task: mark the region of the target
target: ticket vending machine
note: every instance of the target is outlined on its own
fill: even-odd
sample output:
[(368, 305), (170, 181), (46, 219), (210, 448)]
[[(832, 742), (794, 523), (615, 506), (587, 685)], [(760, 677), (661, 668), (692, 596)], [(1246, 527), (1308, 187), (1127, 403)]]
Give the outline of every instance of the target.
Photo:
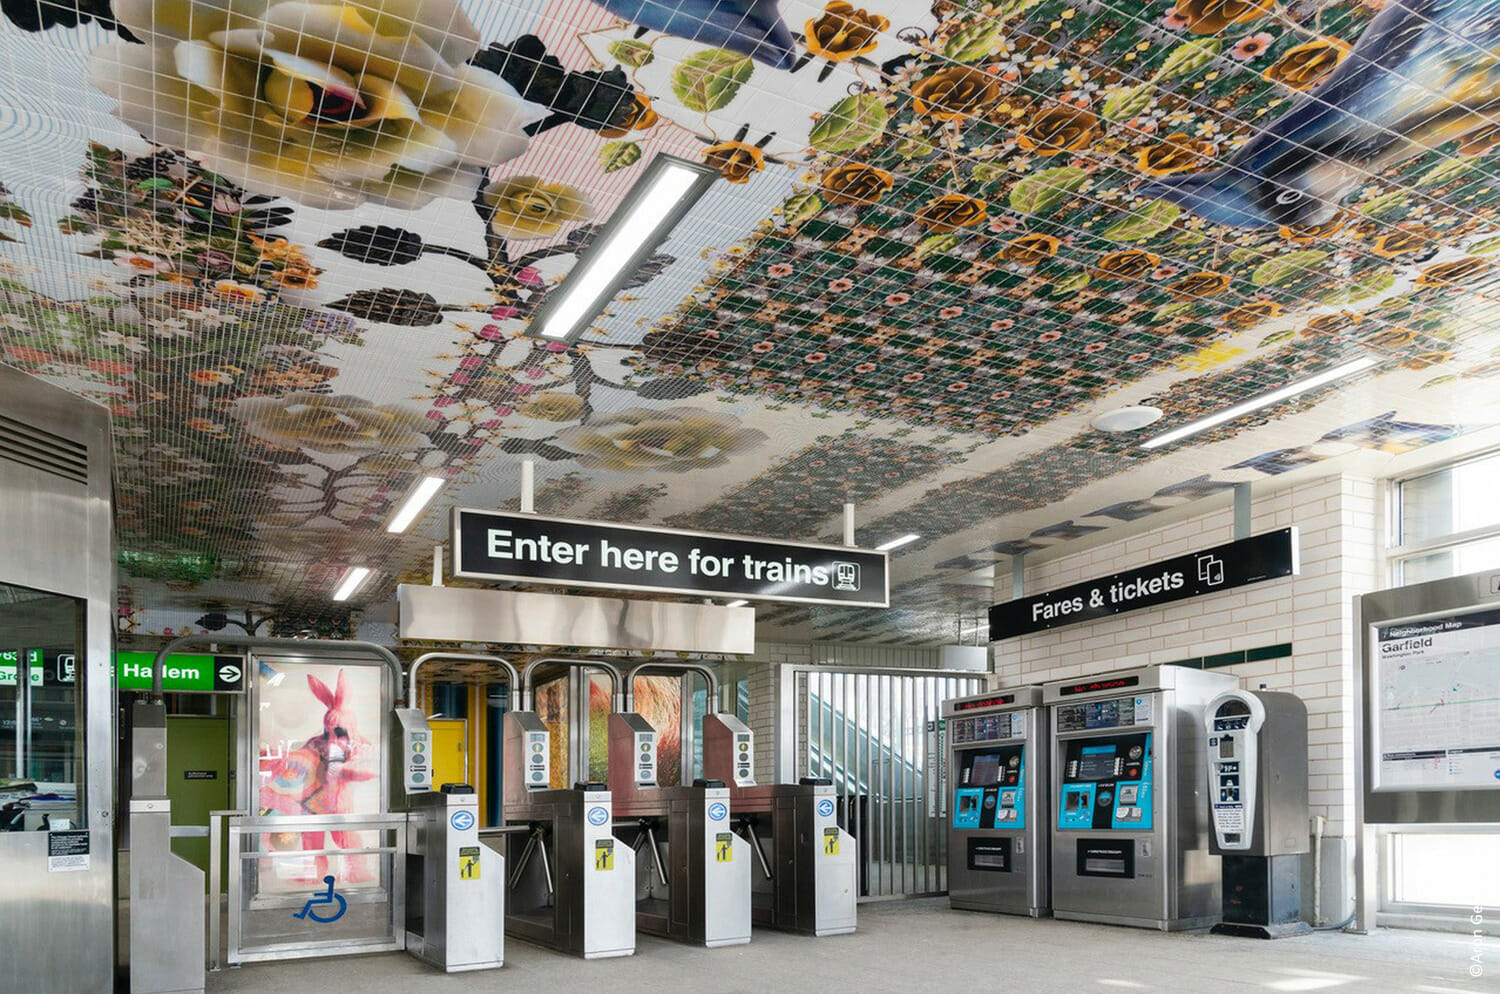
[(952, 908), (1041, 916), (1049, 913), (1047, 805), (1047, 728), (1040, 687), (1020, 687), (949, 700), (943, 704), (948, 750), (948, 781), (950, 785), (949, 891)]
[(1223, 920), (1212, 929), (1216, 933), (1275, 939), (1312, 931), (1301, 915), (1302, 855), (1309, 850), (1307, 711), (1302, 699), (1287, 693), (1235, 690), (1218, 695), (1206, 709), (1207, 794), (1212, 820), (1211, 850), (1222, 856)]
[(1171, 930), (1205, 927), (1218, 920), (1221, 899), (1219, 858), (1210, 852), (1208, 818), (1203, 796), (1206, 782), (1203, 715), (1210, 699), (1237, 686), (1233, 677), (1178, 666), (1152, 666), (1077, 680), (1050, 682), (1042, 688), (1051, 728), (1052, 804), (1051, 834), (1052, 902), (1054, 917)]

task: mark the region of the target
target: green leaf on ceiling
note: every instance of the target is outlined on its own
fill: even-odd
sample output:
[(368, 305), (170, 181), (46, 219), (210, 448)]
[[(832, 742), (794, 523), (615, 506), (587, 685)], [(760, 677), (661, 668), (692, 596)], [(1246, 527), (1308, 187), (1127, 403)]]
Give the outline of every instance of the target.
[(823, 209), (824, 205), (819, 196), (810, 190), (805, 190), (793, 194), (785, 199), (779, 208), (783, 217), (785, 225), (789, 227), (815, 216)]
[(1080, 271), (1056, 283), (1050, 288), (1049, 295), (1054, 298), (1061, 298), (1084, 288), (1090, 283), (1090, 275), (1084, 271)]
[(608, 47), (608, 51), (616, 60), (622, 64), (636, 68), (642, 67), (653, 61), (655, 56), (651, 45), (635, 39), (625, 39), (611, 43)]
[(1330, 252), (1318, 250), (1299, 250), (1275, 257), (1261, 264), (1251, 273), (1251, 281), (1254, 285), (1262, 287), (1283, 285), (1292, 281), (1309, 269), (1321, 263), (1329, 257)]
[(1222, 49), (1223, 41), (1217, 38), (1205, 38), (1186, 41), (1174, 48), (1153, 78), (1155, 82), (1162, 82), (1195, 72), (1212, 62)]
[(628, 168), (641, 160), (642, 150), (637, 143), (630, 141), (611, 141), (602, 146), (599, 153), (602, 170), (606, 173), (610, 173)]
[(1131, 214), (1104, 231), (1103, 238), (1119, 242), (1138, 242), (1146, 240), (1168, 229), (1181, 213), (1181, 208), (1177, 205), (1164, 200), (1156, 200), (1133, 210)]
[(1259, 341), (1257, 347), (1262, 348), (1281, 343), (1294, 337), (1296, 333), (1296, 329), (1285, 329), (1266, 336)]
[(1418, 177), (1414, 185), (1419, 188), (1425, 188), (1443, 185), (1460, 177), (1471, 170), (1478, 162), (1479, 156), (1463, 156), (1447, 159)]
[(913, 254), (913, 258), (921, 259), (933, 254), (942, 254), (949, 251), (960, 243), (961, 239), (957, 234), (948, 233), (930, 235), (922, 240), (917, 246)]
[(1371, 297), (1385, 291), (1396, 283), (1396, 275), (1392, 270), (1380, 269), (1346, 286), (1341, 287), (1323, 296), (1321, 301), (1331, 304), (1348, 304)]
[(841, 99), (819, 118), (810, 131), (809, 142), (814, 149), (826, 152), (849, 152), (864, 146), (882, 135), (889, 120), (889, 112), (879, 97), (871, 93), (861, 93)]
[(999, 21), (985, 19), (964, 25), (947, 37), (943, 46), (943, 55), (950, 59), (961, 62), (969, 62), (987, 58), (996, 50), (1002, 38)]
[(704, 113), (720, 109), (730, 103), (753, 72), (753, 62), (748, 56), (718, 48), (710, 48), (696, 53), (680, 62), (673, 72), (671, 79), (671, 88), (681, 104), (690, 110)]
[(1488, 255), (1500, 250), (1500, 235), (1491, 235), (1475, 242), (1468, 248), (1468, 252), (1473, 255)]
[(1360, 212), (1366, 216), (1377, 219), (1390, 216), (1403, 211), (1409, 200), (1409, 194), (1404, 190), (1397, 190), (1392, 192), (1373, 198), (1360, 207)]
[(1019, 180), (1010, 191), (1009, 204), (1012, 209), (1025, 214), (1040, 214), (1052, 208), (1077, 189), (1088, 179), (1088, 173), (1082, 167), (1064, 166), (1045, 169)]
[(1128, 119), (1145, 110), (1154, 99), (1156, 88), (1154, 84), (1148, 82), (1134, 86), (1117, 88), (1111, 91), (1104, 101), (1101, 109), (1102, 115), (1106, 120), (1113, 121)]

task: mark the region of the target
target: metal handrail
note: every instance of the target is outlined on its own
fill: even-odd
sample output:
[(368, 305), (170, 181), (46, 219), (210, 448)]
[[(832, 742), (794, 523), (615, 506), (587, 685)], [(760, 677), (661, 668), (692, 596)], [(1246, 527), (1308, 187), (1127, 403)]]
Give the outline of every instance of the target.
[(502, 657), (482, 654), (435, 651), (418, 656), (411, 664), (408, 671), (408, 702), (414, 706), (417, 699), (417, 674), (422, 665), (430, 660), (437, 659), (452, 661), (479, 662), (497, 664), (509, 674), (509, 708), (516, 711), (520, 696), (520, 677), (514, 665), (508, 660)]
[(657, 659), (648, 659), (636, 664), (627, 671), (623, 698), (624, 710), (628, 712), (634, 710), (634, 697), (633, 690), (636, 677), (645, 671), (654, 670), (662, 670), (678, 672), (696, 672), (704, 677), (708, 690), (707, 696), (711, 709), (711, 713), (720, 713), (720, 687), (717, 675), (706, 664)]
[(352, 651), (373, 655), (385, 662), (391, 669), (393, 676), (393, 693), (397, 696), (396, 704), (405, 703), (400, 697), (402, 684), (402, 664), (390, 649), (371, 642), (324, 639), (306, 639), (248, 636), (203, 633), (180, 636), (167, 643), (157, 652), (152, 668), (152, 701), (161, 702), (163, 698), (163, 672), (166, 659), (172, 654), (188, 646), (209, 644), (224, 645), (252, 650), (261, 649), (302, 652), (309, 650), (323, 650)]
[(594, 668), (603, 670), (609, 674), (613, 683), (612, 694), (615, 710), (623, 710), (625, 678), (620, 669), (614, 664), (605, 660), (574, 657), (545, 657), (534, 660), (527, 664), (522, 673), (522, 689), (521, 710), (534, 710), (533, 675), (538, 667), (547, 664), (560, 664), (568, 667), (581, 669)]

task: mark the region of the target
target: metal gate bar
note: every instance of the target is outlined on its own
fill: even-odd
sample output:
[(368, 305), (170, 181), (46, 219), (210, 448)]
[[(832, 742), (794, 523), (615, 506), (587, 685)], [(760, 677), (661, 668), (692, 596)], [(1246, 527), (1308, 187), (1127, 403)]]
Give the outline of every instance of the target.
[(927, 730), (937, 727), (942, 700), (982, 691), (983, 677), (941, 671), (816, 668), (796, 668), (794, 683), (799, 699), (789, 713), (804, 716), (796, 731), (797, 763), (811, 775), (830, 779), (843, 800), (839, 807), (845, 828), (858, 837), (866, 896), (874, 898), (943, 893), (947, 888), (946, 843), (940, 790), (929, 782), (940, 771), (940, 739)]

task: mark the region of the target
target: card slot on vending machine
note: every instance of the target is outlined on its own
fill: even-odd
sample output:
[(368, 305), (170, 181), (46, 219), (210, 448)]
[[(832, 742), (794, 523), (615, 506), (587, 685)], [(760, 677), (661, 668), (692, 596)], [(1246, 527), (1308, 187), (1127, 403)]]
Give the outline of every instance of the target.
[(1002, 690), (944, 702), (951, 788), (949, 866), (950, 904), (959, 908), (1041, 916), (1048, 910), (1046, 834), (1038, 829), (1046, 788), (1046, 739), (1039, 687)]

